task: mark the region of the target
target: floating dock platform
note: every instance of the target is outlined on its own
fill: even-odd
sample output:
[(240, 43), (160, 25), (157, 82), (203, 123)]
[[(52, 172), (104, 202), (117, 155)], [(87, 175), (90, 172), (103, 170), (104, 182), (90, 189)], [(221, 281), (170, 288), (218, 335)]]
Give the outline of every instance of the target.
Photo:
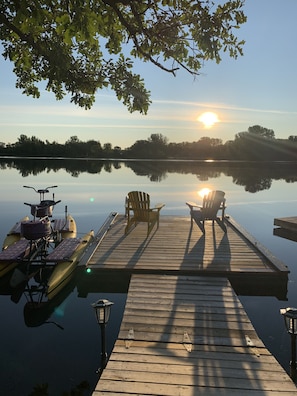
[(289, 269), (230, 217), (225, 222), (227, 229), (227, 234), (216, 224), (212, 225), (212, 222), (206, 222), (205, 227), (206, 231), (204, 235), (195, 223), (192, 227), (190, 217), (161, 216), (159, 229), (155, 228), (147, 238), (147, 229), (146, 224), (139, 223), (128, 235), (124, 233), (126, 222), (124, 215), (112, 215), (110, 219), (111, 224), (105, 222), (104, 231), (104, 237), (100, 236), (98, 245), (87, 262), (87, 266), (92, 270), (107, 271), (116, 271), (127, 274), (142, 273), (155, 274), (219, 276), (227, 277), (238, 294), (273, 295), (282, 300), (286, 300), (288, 275)]
[(276, 218), (274, 220), (274, 225), (281, 228), (285, 229), (289, 231), (296, 232), (297, 234), (297, 216), (290, 216), (292, 217)]
[(297, 240), (297, 216), (290, 216), (292, 217), (276, 218), (274, 220), (274, 225), (278, 228), (274, 228), (273, 233), (275, 235), (281, 237), (285, 239), (291, 240), (296, 242)]

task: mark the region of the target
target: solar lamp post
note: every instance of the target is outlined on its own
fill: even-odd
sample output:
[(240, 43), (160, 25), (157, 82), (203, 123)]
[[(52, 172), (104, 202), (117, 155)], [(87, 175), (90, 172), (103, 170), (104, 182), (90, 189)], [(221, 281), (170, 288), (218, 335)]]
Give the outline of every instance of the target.
[(106, 299), (99, 299), (98, 301), (92, 304), (92, 306), (94, 309), (97, 322), (99, 324), (101, 331), (101, 367), (96, 372), (101, 374), (106, 366), (108, 359), (107, 360), (106, 343), (106, 325), (108, 322), (110, 317), (111, 307), (114, 303)]
[(283, 314), (286, 329), (288, 333), (291, 337), (291, 360), (290, 364), (291, 372), (291, 377), (294, 381), (296, 378), (296, 347), (297, 325), (297, 308), (292, 308), (288, 308), (279, 309), (282, 316)]

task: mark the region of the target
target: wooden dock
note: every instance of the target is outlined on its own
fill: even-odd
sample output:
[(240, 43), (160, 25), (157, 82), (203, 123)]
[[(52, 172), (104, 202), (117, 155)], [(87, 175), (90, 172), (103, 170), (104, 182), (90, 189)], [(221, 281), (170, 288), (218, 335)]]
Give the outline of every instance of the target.
[[(247, 290), (252, 284), (262, 291), (266, 280), (280, 285), (280, 296), (285, 297), (287, 284), (288, 268), (230, 218), (226, 222), (227, 234), (216, 224), (206, 223), (204, 235), (195, 224), (191, 227), (190, 217), (161, 216), (160, 227), (146, 237), (147, 227), (141, 223), (127, 235), (123, 234), (126, 223), (124, 215), (114, 216), (112, 223), (88, 259), (87, 266), (102, 273), (106, 271), (131, 275), (125, 311), (119, 335), (107, 365), (92, 396), (107, 395), (184, 395), (242, 395), (262, 396), (271, 395), (296, 395), (297, 391), (293, 382), (259, 339), (234, 290), (236, 280), (241, 279)], [(266, 287), (270, 292), (272, 288), (270, 284)]]
[(296, 395), (297, 391), (295, 385), (273, 356), (269, 352), (258, 337), (238, 298), (226, 278), (138, 274), (132, 276), (125, 311), (119, 334), (108, 363), (92, 396), (131, 395), (160, 395), (164, 396), (223, 395), (259, 396)]
[(276, 218), (274, 220), (274, 225), (278, 227), (282, 228), (289, 231), (296, 232), (297, 232), (297, 216), (290, 216), (292, 217)]
[(297, 240), (297, 217), (295, 216), (290, 216), (292, 217), (276, 218), (274, 220), (274, 225), (277, 227), (273, 229), (273, 234), (277, 236), (281, 237), (285, 239), (291, 240), (296, 242)]
[(246, 274), (247, 276), (253, 274), (258, 277), (265, 276), (279, 277), (288, 273), (288, 268), (251, 236), (230, 218), (227, 222), (227, 234), (216, 223), (213, 227), (211, 222), (207, 222), (205, 227), (206, 231), (204, 235), (195, 224), (191, 227), (190, 217), (162, 216), (159, 229), (154, 229), (148, 238), (146, 238), (146, 225), (140, 223), (128, 235), (124, 234), (126, 221), (124, 216), (118, 215), (114, 221), (108, 232), (107, 237), (102, 239), (100, 244), (88, 261), (88, 266), (93, 269), (128, 271), (132, 273), (147, 273), (196, 275), (233, 276)]

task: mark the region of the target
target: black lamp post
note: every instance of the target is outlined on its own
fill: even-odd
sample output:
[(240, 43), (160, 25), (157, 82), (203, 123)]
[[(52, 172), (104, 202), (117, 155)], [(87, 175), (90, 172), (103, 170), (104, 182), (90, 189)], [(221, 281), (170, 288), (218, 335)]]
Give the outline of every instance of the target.
[(94, 308), (97, 321), (100, 326), (101, 332), (101, 367), (96, 371), (101, 374), (106, 366), (107, 362), (106, 341), (106, 337), (105, 332), (106, 324), (108, 323), (110, 315), (111, 307), (114, 303), (106, 299), (101, 299), (91, 305)]
[(283, 315), (287, 332), (290, 334), (291, 338), (291, 360), (290, 364), (291, 372), (290, 374), (292, 379), (295, 381), (296, 377), (296, 347), (297, 325), (297, 308), (285, 308), (280, 310), (280, 313)]

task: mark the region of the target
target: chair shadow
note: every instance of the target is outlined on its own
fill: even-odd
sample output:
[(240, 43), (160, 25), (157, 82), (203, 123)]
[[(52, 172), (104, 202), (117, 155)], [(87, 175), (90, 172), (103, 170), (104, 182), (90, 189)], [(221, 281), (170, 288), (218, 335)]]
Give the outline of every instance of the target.
[[(201, 394), (208, 395), (209, 390), (228, 392), (230, 384), (230, 375), (226, 367), (233, 364), (233, 370), (240, 370), (243, 381), (249, 390), (255, 388), (261, 389), (263, 385), (263, 380), (260, 373), (253, 369), (254, 364), (258, 363), (258, 356), (248, 353), (248, 347), (246, 361), (242, 353), (242, 360), (238, 359), (236, 363), (232, 362), (232, 355), (240, 355), (236, 346), (224, 346), (220, 344), (222, 339), (232, 339), (234, 331), (230, 326), (230, 309), (227, 304), (233, 304), (231, 320), (233, 324), (236, 317), (242, 317), (242, 306), (235, 293), (226, 299), (226, 288), (228, 284), (228, 276), (217, 274), (220, 272), (224, 273), (230, 269), (231, 257), (231, 250), (227, 232), (223, 232), (215, 222), (211, 227), (207, 226), (205, 233), (197, 236), (193, 229), (197, 225), (192, 223), (190, 228), (185, 250), (184, 261), (185, 267), (188, 260), (196, 260), (197, 268), (207, 269), (207, 276), (203, 271), (190, 278), (185, 275), (178, 276), (176, 281), (174, 297), (172, 304), (172, 309), (164, 328), (168, 329), (173, 328), (175, 334), (179, 334), (181, 344), (185, 346), (184, 355), (178, 347), (176, 353), (173, 347), (166, 349), (166, 355), (173, 360), (169, 363), (175, 365), (183, 364), (191, 368), (191, 383), (192, 395)], [(212, 275), (223, 280), (224, 286), (216, 288), (213, 297), (208, 287), (204, 292), (199, 288), (200, 280), (208, 278), (213, 279)], [(186, 316), (190, 306), (194, 307), (193, 326), (188, 327), (185, 325), (179, 328), (177, 323), (183, 311)], [(245, 345), (247, 332), (240, 318), (237, 322), (237, 336), (242, 339), (242, 345)], [(191, 295), (186, 286), (189, 279), (197, 282), (197, 294)], [(150, 348), (160, 351), (157, 343)], [(197, 238), (195, 245), (191, 243), (193, 237)], [(186, 342), (189, 342), (191, 350), (186, 348)], [(227, 361), (231, 355), (231, 362)], [(208, 258), (211, 251), (212, 257)], [(188, 340), (185, 342), (185, 334)]]
[[(213, 223), (211, 227), (211, 234), (209, 233), (210, 229), (209, 225), (207, 223), (206, 231), (199, 236), (196, 243), (193, 246), (191, 242), (193, 237), (196, 237), (197, 233), (192, 231), (195, 225), (192, 221), (185, 250), (184, 261), (185, 266), (189, 260), (194, 260), (197, 265), (197, 269), (216, 272), (216, 266), (218, 272), (229, 271), (231, 262), (231, 250), (227, 232), (221, 232), (216, 223)], [(183, 262), (181, 265), (181, 271), (183, 268)]]
[[(128, 237), (133, 238), (133, 233), (137, 232), (137, 223), (131, 228), (126, 235), (124, 231), (125, 227), (125, 218), (119, 220), (123, 223), (121, 227), (116, 226), (116, 234), (122, 234), (117, 238), (115, 238), (115, 242), (101, 255), (100, 260), (100, 264), (103, 266), (108, 260), (116, 249), (120, 247), (122, 243), (126, 243)], [(151, 241), (158, 230), (159, 229), (155, 226), (153, 230), (149, 233), (151, 234), (145, 236), (140, 243), (133, 252), (132, 256), (128, 260), (125, 267), (130, 269), (132, 271), (135, 267), (139, 259), (145, 251)]]

